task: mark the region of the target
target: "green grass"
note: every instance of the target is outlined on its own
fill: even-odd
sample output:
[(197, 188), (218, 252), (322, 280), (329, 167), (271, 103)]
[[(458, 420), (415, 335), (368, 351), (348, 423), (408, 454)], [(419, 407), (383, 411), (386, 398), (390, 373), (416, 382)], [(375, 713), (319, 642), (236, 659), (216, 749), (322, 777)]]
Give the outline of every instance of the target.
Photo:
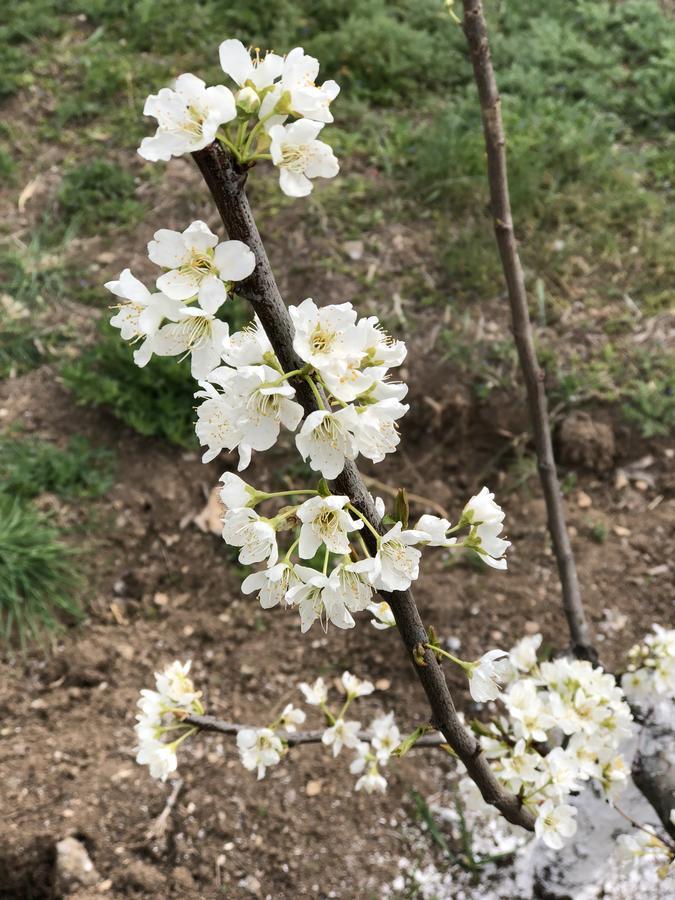
[(112, 453), (106, 449), (93, 447), (87, 439), (80, 435), (72, 436), (63, 449), (44, 441), (38, 441), (14, 433), (0, 434), (0, 469), (3, 473), (0, 492), (27, 500), (44, 492), (50, 492), (66, 498), (81, 497), (99, 497), (106, 493), (112, 484)]
[(77, 598), (81, 587), (81, 579), (73, 565), (74, 551), (63, 542), (59, 531), (45, 517), (28, 504), (0, 493), (0, 638), (9, 647), (20, 646), (23, 650), (31, 641), (45, 644), (68, 623), (78, 621), (83, 614)]
[(153, 358), (145, 368), (139, 369), (133, 361), (133, 349), (119, 338), (119, 332), (105, 323), (98, 342), (84, 350), (79, 358), (64, 365), (62, 369), (63, 380), (79, 403), (104, 408), (142, 435), (162, 437), (180, 446), (194, 447), (196, 440), (194, 432), (194, 393), (197, 384), (191, 376), (189, 360)]
[(57, 207), (52, 222), (49, 218), (45, 226), (52, 236), (62, 237), (67, 233), (79, 233), (91, 236), (96, 231), (109, 225), (124, 226), (139, 220), (144, 208), (135, 198), (135, 178), (128, 172), (111, 162), (102, 159), (66, 168), (57, 196)]

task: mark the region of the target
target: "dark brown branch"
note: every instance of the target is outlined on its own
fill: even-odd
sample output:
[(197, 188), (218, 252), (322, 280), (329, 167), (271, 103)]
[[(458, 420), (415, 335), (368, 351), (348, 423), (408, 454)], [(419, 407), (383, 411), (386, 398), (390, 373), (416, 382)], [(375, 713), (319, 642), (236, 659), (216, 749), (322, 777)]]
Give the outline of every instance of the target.
[[(183, 720), (186, 724), (193, 725), (204, 731), (210, 731), (230, 735), (236, 735), (242, 730), (256, 727), (243, 724), (223, 721), (211, 716), (202, 716), (192, 715)], [(313, 731), (277, 732), (278, 736), (290, 746), (321, 743), (324, 730), (311, 730)], [(428, 734), (421, 736), (411, 749), (418, 747), (440, 747), (448, 744), (446, 740), (441, 734)], [(360, 741), (369, 742), (372, 737), (368, 731), (360, 730), (357, 735)]]
[[(278, 289), (245, 192), (246, 173), (217, 142), (193, 155), (213, 197), (229, 237), (247, 243), (256, 256), (257, 265), (251, 276), (239, 285), (239, 293), (247, 299), (258, 316), (284, 370), (289, 371), (301, 367), (292, 347), (293, 328), (291, 318)], [(434, 654), (423, 647), (427, 640), (427, 632), (422, 622), (411, 591), (381, 594), (390, 605), (401, 636), (432, 709), (432, 723), (444, 736), (478, 786), (486, 802), (495, 807), (511, 822), (532, 830), (534, 818), (531, 812), (522, 806), (520, 800), (500, 784), (483, 755), (475, 737), (464, 728), (457, 715), (444, 674)], [(348, 461), (343, 471), (333, 483), (334, 492), (349, 496), (351, 501), (377, 528), (380, 524), (373, 501), (354, 464)], [(296, 395), (307, 415), (316, 408), (314, 397), (304, 381), (295, 379)]]
[(539, 366), (535, 349), (523, 273), (513, 227), (507, 172), (505, 137), (498, 90), (492, 64), (486, 24), (481, 0), (464, 0), (464, 19), (463, 26), (471, 57), (481, 108), (493, 221), (496, 238), (508, 292), (514, 338), (525, 383), (540, 477), (546, 504), (549, 528), (561, 583), (563, 607), (570, 633), (574, 656), (596, 662), (598, 657), (591, 641), (583, 607), (574, 557), (566, 526), (563, 502), (554, 459), (543, 372)]

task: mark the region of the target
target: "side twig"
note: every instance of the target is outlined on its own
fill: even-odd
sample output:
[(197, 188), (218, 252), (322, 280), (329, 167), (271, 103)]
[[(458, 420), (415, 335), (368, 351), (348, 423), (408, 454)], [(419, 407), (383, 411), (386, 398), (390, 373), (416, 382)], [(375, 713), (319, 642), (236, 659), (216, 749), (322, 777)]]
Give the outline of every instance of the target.
[(506, 144), (500, 100), (491, 58), (487, 29), (481, 0), (464, 0), (464, 18), (463, 27), (470, 53), (480, 102), (487, 159), (487, 168), (494, 228), (509, 298), (514, 338), (525, 383), (540, 477), (546, 504), (549, 528), (561, 583), (563, 607), (570, 633), (573, 653), (576, 657), (597, 661), (597, 653), (592, 644), (582, 602), (573, 552), (566, 526), (563, 502), (554, 458), (544, 381), (546, 375), (539, 366), (535, 349), (523, 273), (513, 227), (507, 171)]
[[(246, 171), (216, 142), (193, 155), (211, 193), (229, 237), (246, 242), (256, 256), (256, 267), (251, 276), (240, 284), (239, 293), (247, 299), (260, 319), (284, 372), (302, 367), (293, 350), (293, 327), (289, 312), (282, 299), (245, 193)], [(533, 830), (534, 818), (517, 797), (504, 789), (497, 779), (484, 756), (476, 739), (460, 722), (443, 672), (433, 652), (423, 647), (428, 637), (411, 591), (381, 594), (390, 605), (401, 636), (432, 709), (432, 723), (443, 735), (479, 788), (485, 801), (499, 810), (509, 822)], [(348, 461), (343, 471), (333, 483), (334, 492), (348, 496), (352, 504), (377, 528), (382, 528), (373, 501), (355, 465)], [(296, 390), (296, 397), (308, 414), (316, 409), (316, 401), (305, 381), (296, 378), (292, 382)]]
[[(183, 720), (186, 724), (198, 727), (202, 731), (216, 732), (227, 735), (237, 735), (240, 731), (254, 727), (243, 724), (224, 721), (211, 716), (202, 716), (192, 715)], [(324, 730), (310, 730), (312, 731), (277, 732), (278, 736), (290, 746), (321, 743)], [(411, 749), (448, 746), (447, 741), (441, 734), (429, 734), (420, 736)], [(372, 736), (366, 730), (360, 730), (357, 735), (359, 740), (366, 742), (370, 740)]]

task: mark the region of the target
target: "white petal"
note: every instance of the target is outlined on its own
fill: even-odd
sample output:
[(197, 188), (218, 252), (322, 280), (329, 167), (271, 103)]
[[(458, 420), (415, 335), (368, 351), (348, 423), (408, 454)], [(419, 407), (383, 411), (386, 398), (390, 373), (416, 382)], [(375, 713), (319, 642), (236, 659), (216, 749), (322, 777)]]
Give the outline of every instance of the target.
[(173, 156), (178, 156), (188, 151), (189, 147), (188, 143), (183, 135), (170, 133), (158, 129), (155, 135), (143, 138), (137, 152), (143, 158), (149, 161), (167, 161)]
[(223, 283), (216, 275), (210, 275), (203, 279), (199, 287), (198, 299), (201, 307), (204, 311), (210, 314), (214, 314), (227, 299), (227, 294)]
[(150, 260), (158, 265), (169, 269), (178, 268), (189, 260), (190, 255), (182, 236), (179, 232), (167, 229), (161, 229), (154, 233), (154, 239), (148, 243), (147, 249)]
[(296, 197), (306, 196), (311, 193), (313, 187), (311, 182), (306, 176), (301, 173), (294, 173), (283, 167), (280, 171), (280, 176), (279, 180), (281, 189), (287, 196)]
[(156, 282), (157, 288), (169, 297), (176, 300), (185, 300), (195, 296), (199, 290), (199, 281), (191, 274), (187, 273), (183, 273), (177, 270), (170, 270), (159, 277)]
[(253, 72), (253, 65), (250, 53), (244, 46), (241, 41), (234, 39), (224, 40), (220, 45), (219, 50), (220, 63), (224, 72), (232, 78), (237, 84), (242, 85), (250, 78)]
[(215, 249), (214, 260), (222, 279), (228, 281), (240, 281), (248, 277), (253, 271), (256, 264), (255, 255), (245, 243), (237, 240), (231, 240), (219, 244)]

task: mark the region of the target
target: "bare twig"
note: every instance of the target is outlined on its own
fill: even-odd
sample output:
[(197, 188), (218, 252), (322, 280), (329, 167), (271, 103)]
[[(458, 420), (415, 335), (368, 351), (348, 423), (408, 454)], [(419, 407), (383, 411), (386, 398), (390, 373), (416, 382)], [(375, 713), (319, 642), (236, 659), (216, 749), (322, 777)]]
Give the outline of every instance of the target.
[(184, 783), (182, 778), (178, 778), (173, 784), (173, 788), (166, 802), (164, 809), (154, 821), (149, 830), (147, 835), (148, 839), (161, 839), (165, 836), (171, 813), (177, 801), (179, 795)]
[[(240, 284), (239, 293), (247, 299), (258, 316), (284, 371), (290, 371), (302, 367), (293, 349), (293, 328), (290, 315), (282, 299), (245, 193), (246, 170), (237, 165), (230, 155), (217, 142), (193, 154), (212, 195), (229, 236), (247, 243), (256, 256), (256, 267), (251, 276)], [(509, 792), (500, 784), (485, 758), (475, 737), (460, 722), (443, 672), (433, 652), (424, 647), (428, 638), (412, 593), (408, 591), (381, 594), (391, 607), (401, 636), (432, 709), (432, 723), (444, 736), (479, 788), (486, 802), (495, 807), (511, 822), (532, 830), (534, 818), (517, 797)], [(333, 482), (334, 492), (348, 496), (353, 505), (377, 528), (382, 528), (373, 500), (353, 462), (347, 462), (343, 471)], [(316, 409), (315, 399), (304, 380), (295, 378), (293, 382), (298, 400), (307, 414)]]
[[(211, 716), (202, 716), (192, 715), (183, 720), (187, 724), (195, 726), (204, 731), (211, 731), (229, 735), (237, 735), (240, 731), (255, 727), (243, 724), (224, 721)], [(278, 736), (290, 746), (321, 743), (324, 732), (323, 730), (289, 732), (281, 731), (276, 732)], [(438, 747), (447, 746), (447, 742), (442, 734), (432, 734), (422, 735), (416, 742), (411, 749), (418, 747)], [(367, 730), (360, 730), (357, 735), (359, 740), (366, 742), (370, 741), (372, 736)]]
[(563, 606), (570, 633), (573, 652), (577, 657), (597, 661), (597, 653), (591, 642), (581, 598), (575, 562), (566, 526), (563, 502), (554, 458), (544, 382), (545, 374), (539, 366), (535, 350), (523, 274), (513, 227), (508, 181), (504, 131), (499, 94), (492, 64), (486, 24), (481, 0), (464, 0), (464, 18), (463, 27), (470, 51), (481, 108), (494, 229), (508, 292), (514, 337), (525, 383), (540, 477), (546, 504), (549, 528), (561, 583)]

